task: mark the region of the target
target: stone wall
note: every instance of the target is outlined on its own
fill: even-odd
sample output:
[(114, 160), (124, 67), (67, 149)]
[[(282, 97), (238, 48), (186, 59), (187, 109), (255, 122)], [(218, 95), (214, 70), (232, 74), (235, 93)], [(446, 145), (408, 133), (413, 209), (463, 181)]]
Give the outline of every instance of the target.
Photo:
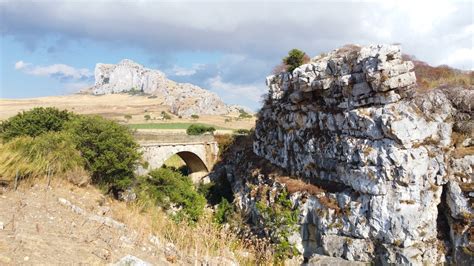
[[(333, 52), (313, 58), (310, 63), (301, 66), (290, 73), (283, 73), (267, 77), (268, 97), (260, 112), (255, 131), (253, 149), (256, 154), (285, 169), (292, 175), (300, 178), (309, 183), (323, 186), (330, 184), (339, 187), (321, 194), (293, 193), (293, 200), (301, 211), (301, 251), (306, 256), (319, 253), (355, 260), (395, 263), (433, 263), (446, 261), (448, 237), (441, 237), (438, 228), (441, 223), (438, 211), (443, 189), (450, 178), (449, 166), (454, 108), (444, 94), (435, 90), (424, 95), (415, 95), (416, 79), (411, 61), (402, 61), (400, 47), (396, 45), (376, 45), (364, 47), (347, 46)], [(335, 202), (335, 206), (328, 208), (321, 198)], [(468, 175), (472, 175), (472, 164), (467, 163)], [(465, 212), (472, 214), (472, 209), (466, 207)]]

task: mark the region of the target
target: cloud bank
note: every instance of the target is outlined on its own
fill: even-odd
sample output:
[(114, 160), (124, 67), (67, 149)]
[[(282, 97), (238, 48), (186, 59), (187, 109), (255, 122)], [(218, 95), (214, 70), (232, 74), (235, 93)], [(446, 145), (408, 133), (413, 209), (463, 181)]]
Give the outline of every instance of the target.
[[(28, 1), (8, 0), (0, 3), (2, 14), (0, 33), (4, 36), (12, 36), (33, 52), (46, 36), (59, 36), (58, 44), (50, 47), (51, 53), (59, 49), (64, 49), (69, 43), (82, 40), (90, 40), (112, 46), (137, 47), (148, 52), (151, 58), (166, 58), (166, 54), (170, 55), (181, 52), (218, 52), (224, 55), (217, 63), (203, 65), (198, 63), (193, 67), (174, 66), (166, 72), (177, 79), (208, 86), (217, 85), (216, 80), (232, 85), (234, 89), (246, 93), (249, 87), (256, 86), (259, 92), (264, 92), (263, 79), (291, 48), (300, 48), (312, 56), (334, 49), (348, 43), (366, 44), (377, 43), (401, 43), (405, 52), (433, 65), (445, 64), (464, 69), (473, 69), (473, 38), (474, 30), (472, 1), (293, 1), (234, 1), (230, 2), (208, 1), (101, 1), (97, 0), (55, 1)], [(224, 86), (213, 86), (225, 91)]]

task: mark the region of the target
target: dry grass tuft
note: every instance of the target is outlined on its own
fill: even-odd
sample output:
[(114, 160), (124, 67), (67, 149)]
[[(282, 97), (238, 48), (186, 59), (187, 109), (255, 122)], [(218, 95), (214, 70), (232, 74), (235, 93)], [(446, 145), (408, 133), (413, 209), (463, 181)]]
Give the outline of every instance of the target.
[[(255, 264), (259, 252), (261, 248), (245, 244), (244, 241), (231, 231), (219, 226), (213, 222), (212, 213), (208, 211), (198, 222), (191, 224), (184, 221), (177, 223), (169, 218), (164, 211), (158, 208), (154, 208), (146, 207), (146, 203), (139, 203), (127, 204), (123, 202), (114, 202), (113, 217), (119, 221), (124, 222), (137, 231), (142, 239), (147, 238), (151, 234), (155, 235), (173, 244), (184, 254), (188, 254), (199, 257), (208, 256), (218, 256), (230, 258), (233, 252), (235, 257), (241, 264), (248, 265)], [(247, 256), (241, 255), (246, 253)]]

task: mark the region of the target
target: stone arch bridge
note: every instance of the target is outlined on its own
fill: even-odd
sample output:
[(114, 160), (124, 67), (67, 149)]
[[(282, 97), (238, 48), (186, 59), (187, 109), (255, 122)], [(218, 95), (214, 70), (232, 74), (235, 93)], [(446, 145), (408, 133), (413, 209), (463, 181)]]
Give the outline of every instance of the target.
[(197, 182), (203, 177), (207, 175), (216, 162), (218, 154), (218, 145), (213, 136), (211, 135), (191, 136), (184, 134), (156, 133), (150, 133), (136, 132), (135, 137), (140, 145), (140, 150), (143, 154), (143, 158), (148, 164), (147, 168), (139, 167), (138, 174), (145, 174), (154, 169), (160, 168), (168, 158), (176, 154), (185, 162), (190, 172), (193, 182)]

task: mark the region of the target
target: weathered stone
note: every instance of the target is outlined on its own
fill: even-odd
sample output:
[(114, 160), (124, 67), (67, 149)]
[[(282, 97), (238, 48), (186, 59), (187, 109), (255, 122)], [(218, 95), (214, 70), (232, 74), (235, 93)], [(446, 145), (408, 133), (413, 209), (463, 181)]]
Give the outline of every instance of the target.
[[(452, 103), (440, 90), (434, 90), (410, 99), (408, 91), (416, 84), (413, 63), (402, 61), (400, 47), (395, 45), (375, 45), (352, 50), (348, 52), (342, 49), (314, 59), (309, 64), (296, 69), (291, 76), (283, 74), (272, 77), (270, 84), (279, 84), (286, 76), (289, 86), (285, 89), (293, 92), (288, 99), (270, 86), (270, 96), (278, 101), (268, 101), (262, 109), (256, 127), (253, 149), (256, 154), (285, 169), (293, 175), (315, 183), (330, 182), (344, 186), (344, 190), (316, 195), (299, 195), (294, 199), (301, 212), (300, 222), (304, 255), (322, 252), (326, 254), (353, 260), (371, 261), (384, 258), (393, 263), (421, 264), (444, 261), (444, 255), (436, 249), (438, 208), (441, 201), (442, 187), (448, 180), (448, 155), (445, 151), (450, 149), (453, 123), (452, 119), (455, 113)], [(457, 190), (453, 187), (451, 204), (456, 217), (463, 213), (469, 213)], [(313, 98), (303, 102), (299, 94), (310, 88), (314, 91)], [(465, 161), (458, 161), (454, 169), (466, 172), (471, 166)], [(373, 243), (383, 244), (386, 251), (376, 255)], [(310, 81), (306, 72), (312, 72), (316, 69), (321, 72)], [(345, 58), (349, 62), (343, 62), (338, 58)]]

